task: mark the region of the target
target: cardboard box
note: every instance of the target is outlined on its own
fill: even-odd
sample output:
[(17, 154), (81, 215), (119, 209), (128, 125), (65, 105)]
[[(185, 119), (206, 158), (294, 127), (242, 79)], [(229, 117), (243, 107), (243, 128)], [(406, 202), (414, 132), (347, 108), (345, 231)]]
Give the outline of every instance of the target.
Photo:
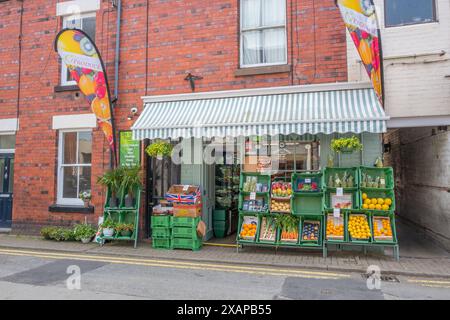
[(244, 160), (243, 169), (244, 172), (270, 172), (272, 169), (272, 162), (270, 157), (266, 156), (246, 156)]
[(169, 189), (165, 195), (165, 199), (169, 202), (173, 203), (194, 204), (201, 202), (201, 192), (199, 186), (189, 185), (172, 185)]
[(202, 205), (201, 203), (193, 204), (186, 204), (174, 203), (173, 214), (174, 217), (194, 217), (192, 218), (198, 217), (202, 215)]

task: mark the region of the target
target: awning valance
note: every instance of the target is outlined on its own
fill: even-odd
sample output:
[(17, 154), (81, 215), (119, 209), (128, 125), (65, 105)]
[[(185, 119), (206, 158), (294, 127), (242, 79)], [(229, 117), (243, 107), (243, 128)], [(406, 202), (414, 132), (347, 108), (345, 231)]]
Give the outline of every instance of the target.
[(345, 90), (291, 93), (266, 95), (244, 96), (190, 100), (155, 102), (147, 103), (144, 110), (132, 128), (134, 138), (138, 139), (208, 137), (234, 137), (238, 136), (290, 134), (294, 133), (299, 135), (325, 133), (325, 134), (350, 132), (357, 133), (365, 132), (378, 133), (386, 132), (386, 120), (388, 120), (372, 89), (352, 89)]

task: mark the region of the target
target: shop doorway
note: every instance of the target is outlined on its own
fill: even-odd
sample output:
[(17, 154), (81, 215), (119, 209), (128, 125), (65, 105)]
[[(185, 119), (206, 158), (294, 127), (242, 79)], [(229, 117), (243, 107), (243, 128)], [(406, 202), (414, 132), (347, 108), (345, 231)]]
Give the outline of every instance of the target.
[(0, 154), (0, 228), (11, 228), (12, 216), (13, 187), (14, 158), (14, 154)]

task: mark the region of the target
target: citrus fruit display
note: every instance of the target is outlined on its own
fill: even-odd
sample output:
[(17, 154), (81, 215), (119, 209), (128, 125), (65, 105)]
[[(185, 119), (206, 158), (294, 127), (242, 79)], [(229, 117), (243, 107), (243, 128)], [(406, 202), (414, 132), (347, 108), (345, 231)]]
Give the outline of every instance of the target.
[(242, 226), (240, 234), (240, 237), (244, 239), (254, 239), (256, 235), (257, 227), (258, 226), (254, 223), (243, 223)]
[(349, 216), (348, 229), (350, 235), (352, 239), (356, 239), (367, 240), (371, 237), (371, 233), (369, 223), (366, 216), (367, 215), (353, 214)]
[(389, 217), (373, 217), (373, 233), (375, 240), (392, 240), (393, 238), (392, 229)]
[(368, 193), (362, 193), (362, 209), (368, 210), (389, 211), (391, 208), (393, 202), (392, 199), (388, 198), (380, 198), (382, 197), (376, 198), (369, 198), (367, 194)]
[(326, 235), (327, 239), (343, 240), (344, 238), (344, 221), (342, 216), (340, 217), (334, 217), (333, 214), (329, 214), (327, 217)]

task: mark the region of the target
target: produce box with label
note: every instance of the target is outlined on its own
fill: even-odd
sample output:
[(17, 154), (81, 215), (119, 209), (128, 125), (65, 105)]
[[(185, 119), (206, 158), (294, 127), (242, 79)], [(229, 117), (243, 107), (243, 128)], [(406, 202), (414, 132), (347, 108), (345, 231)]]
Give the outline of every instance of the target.
[(330, 241), (337, 241), (341, 242), (345, 241), (345, 224), (344, 217), (345, 217), (343, 213), (340, 213), (338, 217), (333, 214), (328, 214), (327, 217), (326, 235), (326, 239)]
[(294, 187), (295, 192), (322, 192), (322, 172), (317, 173), (294, 173), (292, 176), (292, 183)]
[(258, 217), (256, 216), (244, 216), (240, 218), (241, 224), (241, 225), (239, 233), (239, 239), (245, 240), (248, 241), (254, 241), (256, 237), (258, 224)]
[(302, 222), (302, 232), (300, 240), (302, 244), (317, 245), (321, 244), (320, 243), (321, 237), (321, 221), (308, 218), (309, 219), (304, 219)]
[(335, 190), (329, 189), (325, 192), (325, 196), (324, 201), (326, 210), (341, 209), (358, 209), (359, 205), (358, 196), (356, 189), (352, 189), (348, 191), (341, 188), (336, 188)]
[(354, 167), (350, 168), (345, 168), (327, 167), (324, 169), (323, 180), (323, 184), (328, 188), (354, 188), (358, 187), (358, 168)]
[(373, 216), (372, 220), (373, 232), (373, 239), (375, 243), (389, 243), (396, 242), (395, 231), (395, 225), (392, 217), (380, 216)]
[(360, 186), (361, 188), (376, 189), (394, 189), (394, 178), (393, 169), (389, 167), (378, 168), (376, 167), (365, 167), (363, 166), (359, 168), (359, 174)]
[(298, 244), (299, 240), (299, 232), (300, 220), (298, 217), (291, 215), (281, 215), (277, 217), (277, 223), (279, 227), (280, 233), (280, 243), (285, 244)]
[(195, 218), (196, 217), (200, 217), (202, 214), (202, 205), (201, 203), (193, 204), (186, 204), (174, 203), (173, 208), (173, 216), (176, 217), (191, 217)]
[(201, 202), (201, 194), (199, 186), (189, 185), (172, 185), (169, 189), (165, 195), (165, 199), (169, 202), (173, 203), (194, 204)]

